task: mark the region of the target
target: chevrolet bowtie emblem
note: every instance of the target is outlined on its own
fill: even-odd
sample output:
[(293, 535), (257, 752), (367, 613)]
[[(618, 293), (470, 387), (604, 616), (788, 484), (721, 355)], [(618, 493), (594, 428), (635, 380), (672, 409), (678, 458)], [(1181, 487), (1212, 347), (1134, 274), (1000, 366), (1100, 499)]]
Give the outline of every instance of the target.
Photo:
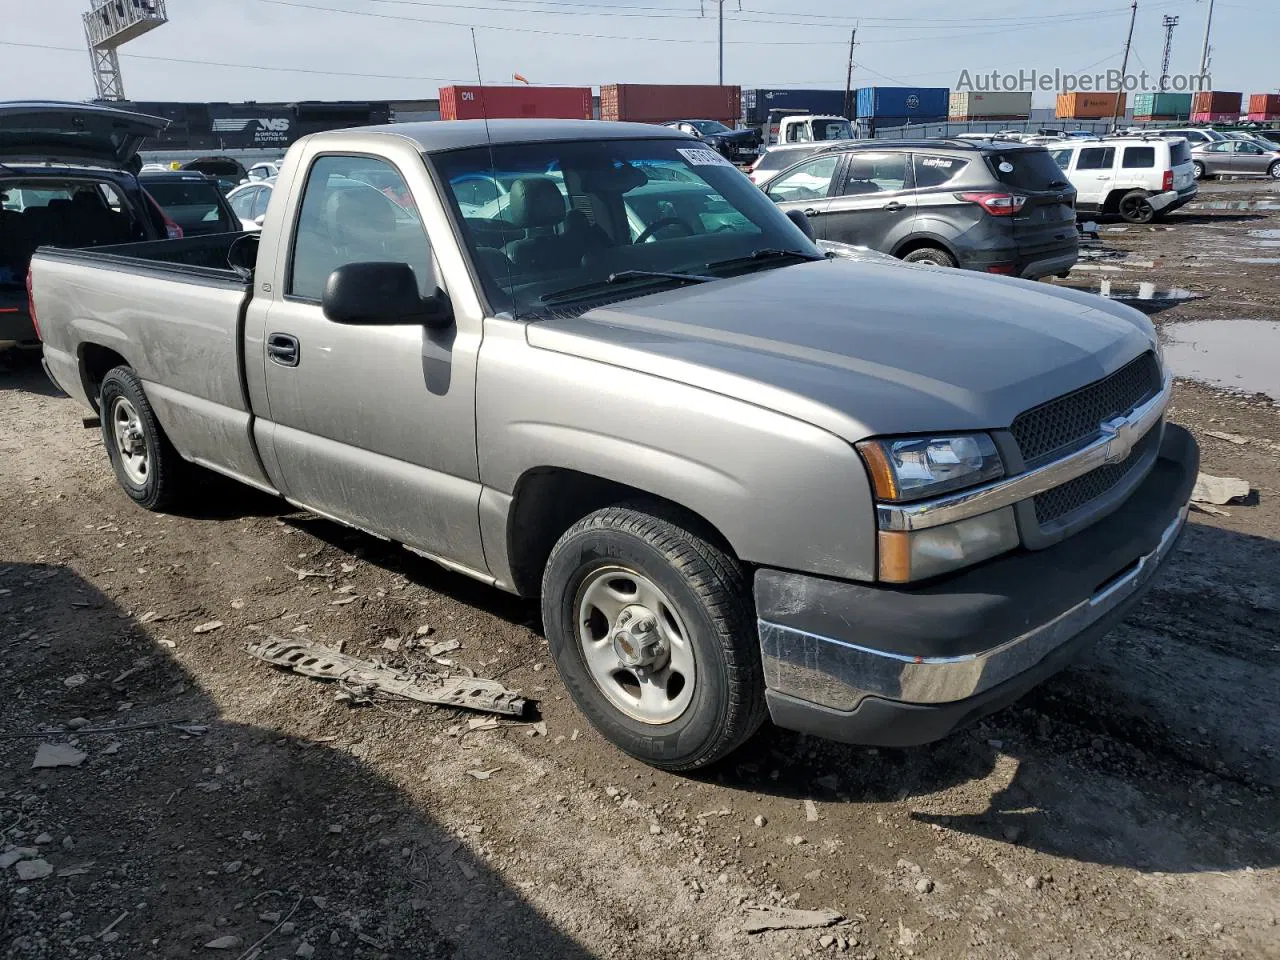
[(1122, 417), (1118, 417), (1101, 423), (1101, 429), (1102, 437), (1108, 441), (1105, 454), (1105, 463), (1109, 465), (1121, 462), (1130, 454), (1137, 440), (1135, 425), (1127, 419)]

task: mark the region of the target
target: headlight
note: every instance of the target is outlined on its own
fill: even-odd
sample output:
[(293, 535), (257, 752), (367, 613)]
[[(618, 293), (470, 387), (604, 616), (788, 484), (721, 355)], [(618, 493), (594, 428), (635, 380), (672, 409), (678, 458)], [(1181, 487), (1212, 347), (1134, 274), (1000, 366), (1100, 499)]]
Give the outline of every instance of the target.
[(971, 486), (1003, 476), (1003, 466), (991, 437), (984, 433), (943, 437), (931, 437), (864, 441), (856, 445), (869, 469), (876, 498), (882, 502), (903, 502), (922, 499)]
[[(972, 487), (1004, 476), (1004, 467), (991, 437), (983, 432), (950, 436), (873, 440), (856, 445), (867, 465), (876, 499), (881, 505), (917, 501)], [(1016, 547), (1020, 543), (1013, 507), (1008, 507), (947, 524), (915, 530), (880, 530), (878, 536), (878, 576), (882, 582), (905, 583), (925, 579), (975, 564)]]
[(1020, 543), (1013, 507), (1005, 507), (989, 513), (934, 527), (913, 531), (880, 531), (878, 536), (879, 580), (890, 583), (906, 583), (935, 576), (978, 563), (1016, 547)]

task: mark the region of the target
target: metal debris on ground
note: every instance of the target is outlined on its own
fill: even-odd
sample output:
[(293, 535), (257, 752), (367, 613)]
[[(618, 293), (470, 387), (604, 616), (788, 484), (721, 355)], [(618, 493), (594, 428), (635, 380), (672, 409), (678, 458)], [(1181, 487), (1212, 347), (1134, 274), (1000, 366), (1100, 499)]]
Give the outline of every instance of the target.
[(469, 775), (478, 780), (487, 780), (491, 779), (492, 774), (497, 772), (502, 768), (492, 768), (487, 770), (471, 769), (467, 771)]
[(430, 656), (437, 656), (460, 649), (462, 645), (459, 640), (444, 640), (431, 645), (427, 648), (426, 653)]
[(1253, 438), (1244, 435), (1215, 431), (1206, 431), (1205, 434), (1210, 437), (1236, 445), (1244, 445), (1250, 443)]
[(758, 906), (747, 909), (743, 926), (743, 932), (750, 934), (776, 930), (813, 929), (832, 926), (844, 920), (844, 916), (838, 912), (830, 909), (805, 910), (767, 906)]
[(77, 767), (87, 758), (87, 754), (67, 744), (42, 743), (38, 748), (32, 763), (32, 769), (67, 767)]
[(492, 680), (396, 670), (381, 663), (362, 660), (310, 642), (269, 637), (266, 641), (250, 644), (247, 649), (255, 657), (306, 676), (341, 682), (345, 687), (363, 695), (378, 693), (424, 703), (516, 716), (524, 713), (528, 701), (512, 690)]
[(816, 822), (820, 819), (816, 805), (812, 799), (805, 799), (804, 806), (807, 822)]
[(1199, 473), (1191, 497), (1192, 502), (1225, 505), (1235, 500), (1248, 498), (1250, 492), (1250, 485), (1248, 481), (1232, 477), (1220, 477)]
[(220, 629), (224, 625), (222, 621), (214, 620), (197, 625), (191, 631), (196, 634), (201, 634), (214, 631)]

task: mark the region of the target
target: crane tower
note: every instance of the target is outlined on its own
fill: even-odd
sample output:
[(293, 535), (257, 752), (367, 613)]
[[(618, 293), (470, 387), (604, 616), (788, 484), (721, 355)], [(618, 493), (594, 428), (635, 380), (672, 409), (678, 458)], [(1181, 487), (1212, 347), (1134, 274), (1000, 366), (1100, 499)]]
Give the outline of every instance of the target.
[(86, 37), (88, 43), (97, 99), (118, 101), (126, 99), (117, 49), (123, 44), (167, 22), (164, 0), (91, 0), (91, 10), (83, 15)]

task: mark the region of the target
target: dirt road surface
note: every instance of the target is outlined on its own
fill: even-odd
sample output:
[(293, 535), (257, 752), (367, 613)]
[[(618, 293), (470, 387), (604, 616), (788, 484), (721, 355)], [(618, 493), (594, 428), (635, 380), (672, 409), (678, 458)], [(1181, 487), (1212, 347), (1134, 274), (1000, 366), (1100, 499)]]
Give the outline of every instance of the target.
[[(1083, 661), (1008, 709), (934, 746), (908, 751), (855, 749), (766, 728), (731, 760), (699, 777), (660, 774), (626, 758), (595, 735), (567, 700), (541, 637), (536, 606), (489, 591), (399, 549), (226, 483), (208, 482), (193, 511), (164, 517), (137, 510), (117, 488), (97, 434), (29, 363), (0, 378), (0, 851), (0, 953), (11, 958), (567, 958), (1047, 958), (1280, 958), (1280, 410), (1270, 398), (1179, 382), (1172, 417), (1198, 434), (1206, 472), (1248, 479), (1254, 492), (1220, 514), (1195, 513), (1171, 565), (1142, 607)], [(1279, 193), (1257, 184), (1208, 185), (1201, 202), (1161, 225), (1102, 231), (1096, 245), (1071, 285), (1152, 283), (1197, 294), (1143, 302), (1171, 338), (1184, 320), (1280, 321), (1280, 254), (1265, 245), (1280, 226)], [(460, 640), (457, 662), (539, 700), (546, 729), (507, 721), (474, 732), (457, 712), (340, 703), (333, 685), (277, 671), (248, 657), (245, 644), (269, 634), (320, 639), (362, 656), (415, 657), (383, 646), (429, 629), (431, 640)], [(745, 934), (744, 908), (754, 905), (833, 909), (846, 919), (828, 928)], [(69, 747), (74, 766), (32, 769), (40, 748)]]

